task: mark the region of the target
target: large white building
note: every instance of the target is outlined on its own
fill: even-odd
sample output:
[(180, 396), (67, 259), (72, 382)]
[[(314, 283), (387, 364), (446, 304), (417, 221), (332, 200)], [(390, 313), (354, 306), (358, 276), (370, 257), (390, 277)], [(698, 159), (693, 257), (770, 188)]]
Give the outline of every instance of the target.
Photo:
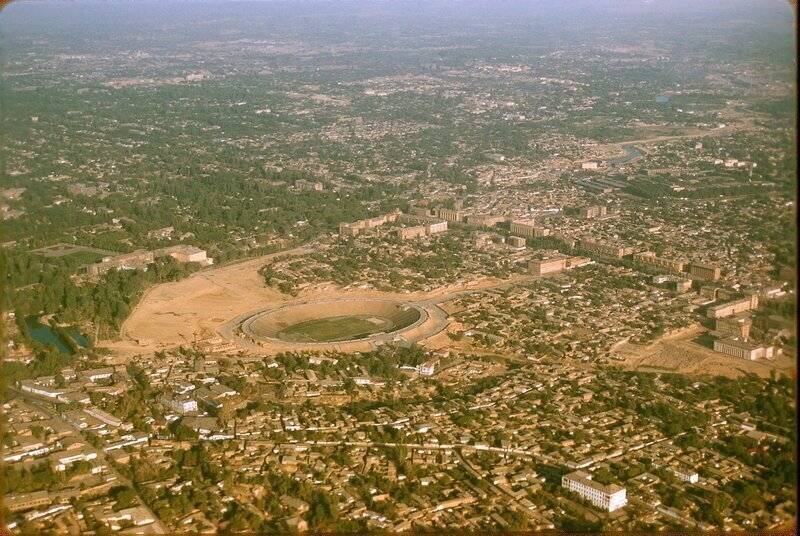
[(164, 405), (180, 414), (185, 415), (185, 414), (198, 411), (198, 406), (197, 401), (190, 397), (183, 395), (176, 396), (164, 395), (160, 400)]
[(758, 345), (752, 344), (742, 341), (737, 338), (723, 338), (714, 340), (714, 350), (721, 353), (748, 360), (767, 359), (772, 359), (774, 352), (774, 347), (765, 345)]
[(601, 484), (593, 481), (591, 475), (583, 471), (576, 471), (562, 476), (562, 487), (566, 488), (578, 494), (599, 508), (611, 512), (623, 507), (627, 504), (626, 489), (616, 484), (608, 485)]

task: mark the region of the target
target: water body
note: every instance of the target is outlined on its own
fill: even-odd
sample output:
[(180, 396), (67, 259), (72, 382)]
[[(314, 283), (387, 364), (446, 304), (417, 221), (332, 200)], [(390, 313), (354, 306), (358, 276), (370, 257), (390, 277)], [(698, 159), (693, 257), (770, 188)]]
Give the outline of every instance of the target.
[(660, 96), (656, 96), (656, 102), (659, 103), (666, 103), (670, 100), (670, 96), (666, 95), (658, 95)]
[[(34, 319), (28, 319), (26, 321), (31, 338), (44, 345), (53, 344), (61, 354), (72, 355), (72, 350), (59, 334), (49, 326), (40, 323)], [(90, 343), (87, 337), (72, 329), (68, 329), (67, 332), (72, 339), (79, 345), (84, 347), (88, 347)]]
[(644, 153), (635, 147), (631, 145), (624, 145), (623, 148), (628, 154), (622, 157), (611, 160), (611, 164), (619, 164), (627, 162), (640, 157), (644, 155)]

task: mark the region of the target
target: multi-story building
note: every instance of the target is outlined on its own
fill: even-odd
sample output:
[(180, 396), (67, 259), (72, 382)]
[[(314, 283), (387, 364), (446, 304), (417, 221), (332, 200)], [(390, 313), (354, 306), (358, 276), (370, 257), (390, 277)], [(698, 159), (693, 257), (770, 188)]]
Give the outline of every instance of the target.
[(53, 377), (41, 377), (34, 380), (28, 379), (18, 381), (18, 386), (21, 390), (41, 396), (53, 399), (60, 399), (62, 395), (66, 393), (66, 389), (59, 389), (55, 387), (55, 381)]
[(138, 250), (134, 252), (105, 259), (99, 263), (88, 265), (87, 268), (89, 275), (95, 276), (99, 276), (113, 269), (119, 270), (144, 269), (154, 261), (154, 252), (143, 250)]
[(400, 222), (418, 224), (418, 225), (398, 230), (398, 236), (402, 239), (415, 237), (420, 235), (417, 230), (404, 230), (407, 229), (416, 229), (421, 226), (424, 230), (423, 234), (430, 235), (448, 231), (448, 222), (436, 217), (410, 214), (402, 214), (399, 218)]
[(422, 215), (413, 214), (401, 214), (398, 219), (400, 222), (414, 224), (429, 224), (445, 222), (447, 221), (439, 217)]
[(697, 483), (699, 480), (699, 474), (691, 468), (687, 468), (680, 466), (674, 466), (669, 469), (679, 480), (690, 483)]
[(167, 394), (160, 397), (160, 402), (165, 406), (180, 414), (184, 415), (188, 413), (197, 412), (198, 410), (198, 404), (196, 400), (185, 395), (174, 397), (168, 394)]
[(422, 225), (407, 227), (401, 227), (396, 230), (397, 236), (400, 240), (405, 240), (427, 235), (426, 234), (426, 226)]
[(448, 230), (448, 221), (440, 221), (438, 222), (430, 223), (425, 225), (426, 233), (429, 235), (444, 232)]
[(534, 275), (543, 275), (545, 274), (559, 271), (567, 267), (567, 262), (568, 258), (563, 256), (554, 258), (537, 260), (531, 260), (529, 263), (529, 272)]
[(462, 221), (464, 216), (462, 212), (458, 210), (449, 209), (445, 208), (437, 208), (436, 211), (436, 216), (441, 219), (446, 221), (453, 222), (458, 222)]
[(437, 366), (439, 366), (440, 360), (438, 359), (430, 359), (421, 364), (417, 368), (418, 372), (422, 375), (430, 376), (434, 374)]
[(589, 162), (583, 162), (581, 165), (581, 169), (586, 170), (591, 170), (598, 169), (599, 164), (596, 162), (591, 161)]
[(577, 244), (577, 240), (560, 232), (554, 232), (552, 236), (559, 241), (572, 250)]
[(654, 252), (648, 251), (633, 253), (633, 260), (639, 263), (660, 268), (674, 272), (683, 272), (685, 268), (686, 263), (679, 260), (673, 260), (657, 257)]
[(706, 313), (709, 318), (722, 318), (732, 316), (736, 314), (757, 308), (759, 303), (757, 294), (752, 294), (752, 295), (739, 299), (709, 307)]
[(724, 337), (737, 338), (744, 341), (748, 341), (752, 323), (752, 319), (745, 314), (738, 314), (727, 317), (721, 317), (716, 319), (715, 331)]
[(12, 512), (22, 511), (49, 505), (53, 503), (53, 498), (47, 490), (21, 494), (11, 495), (5, 496), (4, 506)]
[(209, 265), (213, 264), (213, 259), (208, 258), (205, 250), (193, 246), (185, 245), (179, 245), (171, 247), (164, 248), (154, 251), (155, 257), (169, 256), (176, 260), (176, 261), (185, 263), (194, 262), (204, 265)]
[(579, 247), (584, 250), (602, 256), (618, 258), (631, 254), (633, 250), (632, 248), (603, 242), (599, 242), (588, 239), (581, 239), (579, 242)]
[(342, 236), (357, 236), (362, 230), (375, 228), (385, 224), (385, 223), (397, 221), (401, 213), (398, 208), (394, 210), (394, 211), (388, 214), (358, 221), (351, 223), (341, 223), (339, 226), (339, 234)]
[(585, 219), (589, 219), (601, 217), (607, 215), (607, 207), (602, 205), (597, 205), (593, 206), (583, 207), (580, 210), (580, 217)]
[(474, 214), (466, 216), (466, 224), (472, 227), (493, 227), (497, 224), (506, 221), (505, 216), (489, 215)]
[(689, 266), (689, 272), (692, 277), (699, 279), (716, 280), (721, 277), (721, 269), (712, 265), (697, 263), (691, 263)]
[(757, 345), (751, 344), (735, 338), (724, 338), (714, 340), (714, 350), (721, 353), (748, 360), (767, 359), (772, 358), (774, 351), (773, 346)]
[(674, 282), (674, 286), (673, 288), (675, 292), (682, 293), (687, 292), (690, 288), (691, 290), (692, 282), (690, 279), (679, 279)]
[(510, 245), (516, 248), (524, 248), (526, 245), (526, 239), (522, 237), (512, 236), (508, 239), (509, 246)]
[(510, 232), (513, 234), (528, 238), (535, 238), (547, 236), (549, 235), (549, 230), (541, 227), (536, 227), (532, 218), (528, 220), (520, 220), (512, 221), (510, 225)]
[(339, 232), (340, 236), (355, 236), (359, 233), (362, 228), (356, 225), (357, 221), (356, 223), (339, 223)]
[(91, 382), (96, 383), (106, 380), (111, 379), (115, 373), (115, 369), (112, 367), (101, 367), (83, 371), (80, 373), (82, 377)]
[(566, 488), (578, 494), (599, 508), (611, 512), (619, 509), (623, 507), (627, 504), (626, 489), (616, 484), (608, 485), (601, 484), (593, 481), (591, 475), (583, 471), (576, 471), (562, 476), (562, 487)]

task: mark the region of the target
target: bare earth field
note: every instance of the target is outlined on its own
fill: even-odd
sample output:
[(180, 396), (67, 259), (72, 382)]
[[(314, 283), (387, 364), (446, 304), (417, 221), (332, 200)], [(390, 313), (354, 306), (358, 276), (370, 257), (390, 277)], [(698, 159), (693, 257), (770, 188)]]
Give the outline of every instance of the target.
[(345, 297), (379, 297), (400, 299), (410, 301), (435, 299), (453, 293), (479, 289), (531, 279), (531, 276), (517, 276), (505, 281), (486, 278), (463, 285), (445, 287), (426, 293), (388, 293), (371, 290), (343, 290), (331, 284), (311, 286), (295, 298), (267, 286), (257, 271), (277, 256), (306, 254), (311, 251), (307, 246), (296, 249), (268, 255), (254, 259), (199, 272), (179, 282), (159, 284), (150, 289), (124, 323), (118, 341), (100, 341), (99, 346), (116, 351), (123, 358), (191, 343), (217, 335), (218, 328), (238, 316), (277, 303), (302, 302), (312, 300)]
[(699, 343), (697, 339), (705, 333), (705, 329), (697, 325), (671, 337), (666, 337), (648, 346), (642, 346), (628, 343), (620, 347), (616, 351), (620, 358), (625, 358), (620, 364), (624, 368), (649, 372), (672, 372), (691, 375), (717, 375), (736, 377), (749, 373), (754, 373), (767, 378), (772, 370), (789, 374), (794, 374), (794, 359), (785, 355), (780, 355), (770, 360), (750, 361), (720, 354)]
[[(114, 350), (124, 359), (135, 355), (193, 343), (200, 340), (216, 336), (219, 328), (236, 317), (278, 303), (299, 303), (312, 300), (348, 297), (378, 297), (417, 301), (427, 300), (441, 302), (446, 312), (449, 295), (530, 280), (532, 276), (519, 276), (503, 281), (486, 278), (464, 284), (445, 287), (426, 293), (389, 293), (370, 290), (342, 290), (334, 285), (327, 284), (310, 287), (296, 297), (285, 295), (267, 286), (257, 271), (275, 257), (289, 254), (300, 255), (311, 252), (308, 247), (296, 249), (199, 272), (182, 281), (157, 285), (148, 291), (123, 325), (120, 341), (101, 341), (100, 346)], [(722, 375), (734, 377), (751, 372), (767, 378), (772, 370), (793, 374), (795, 369), (792, 356), (780, 355), (771, 360), (752, 362), (720, 354), (697, 341), (706, 331), (701, 326), (695, 325), (677, 334), (665, 337), (648, 346), (626, 343), (615, 350), (621, 360), (614, 363), (628, 369), (656, 372), (672, 372), (694, 375)], [(428, 348), (470, 346), (468, 341), (454, 343), (444, 331), (425, 341)]]

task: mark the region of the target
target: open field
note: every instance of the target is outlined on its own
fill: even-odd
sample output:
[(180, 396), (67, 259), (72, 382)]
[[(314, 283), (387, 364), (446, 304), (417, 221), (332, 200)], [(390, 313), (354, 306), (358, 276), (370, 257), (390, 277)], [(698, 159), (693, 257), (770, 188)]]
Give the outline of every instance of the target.
[(673, 336), (667, 336), (648, 346), (643, 346), (627, 343), (616, 350), (619, 357), (624, 359), (620, 364), (624, 368), (649, 372), (679, 373), (693, 375), (716, 375), (736, 377), (749, 373), (754, 373), (768, 378), (771, 370), (791, 374), (794, 370), (794, 361), (786, 355), (780, 355), (770, 360), (748, 361), (716, 352), (712, 349), (699, 343), (705, 331), (701, 326), (695, 325)]
[(264, 285), (263, 278), (257, 273), (259, 269), (277, 255), (300, 254), (307, 252), (304, 247), (293, 250), (199, 272), (181, 281), (156, 285), (149, 290), (122, 326), (120, 342), (102, 341), (100, 345), (117, 350), (124, 356), (189, 343), (215, 335), (215, 328), (226, 320), (244, 312), (262, 307), (266, 304), (285, 301), (288, 297)]
[(387, 331), (392, 328), (392, 323), (382, 318), (380, 324), (365, 318), (354, 316), (343, 316), (345, 317), (326, 318), (313, 320), (290, 326), (279, 334), (280, 338), (290, 341), (307, 342), (324, 342), (357, 339), (375, 333)]
[(446, 299), (450, 294), (474, 291), (531, 280), (534, 276), (518, 275), (506, 280), (482, 278), (466, 283), (444, 287), (425, 293), (386, 293), (373, 290), (354, 290), (344, 291), (333, 285), (320, 285), (306, 289), (297, 297), (291, 297), (267, 286), (258, 270), (278, 256), (306, 254), (312, 252), (311, 245), (198, 272), (181, 281), (157, 285), (148, 290), (122, 326), (119, 341), (100, 341), (97, 345), (117, 351), (122, 360), (135, 355), (191, 343), (217, 335), (217, 330), (236, 317), (273, 305), (305, 302), (318, 299), (331, 299), (348, 297), (397, 299), (407, 301)]
[(32, 250), (31, 253), (37, 253), (47, 258), (54, 258), (68, 256), (73, 256), (73, 258), (79, 258), (86, 259), (86, 262), (95, 262), (107, 256), (119, 255), (116, 253), (95, 248), (65, 244), (57, 244), (55, 245)]

